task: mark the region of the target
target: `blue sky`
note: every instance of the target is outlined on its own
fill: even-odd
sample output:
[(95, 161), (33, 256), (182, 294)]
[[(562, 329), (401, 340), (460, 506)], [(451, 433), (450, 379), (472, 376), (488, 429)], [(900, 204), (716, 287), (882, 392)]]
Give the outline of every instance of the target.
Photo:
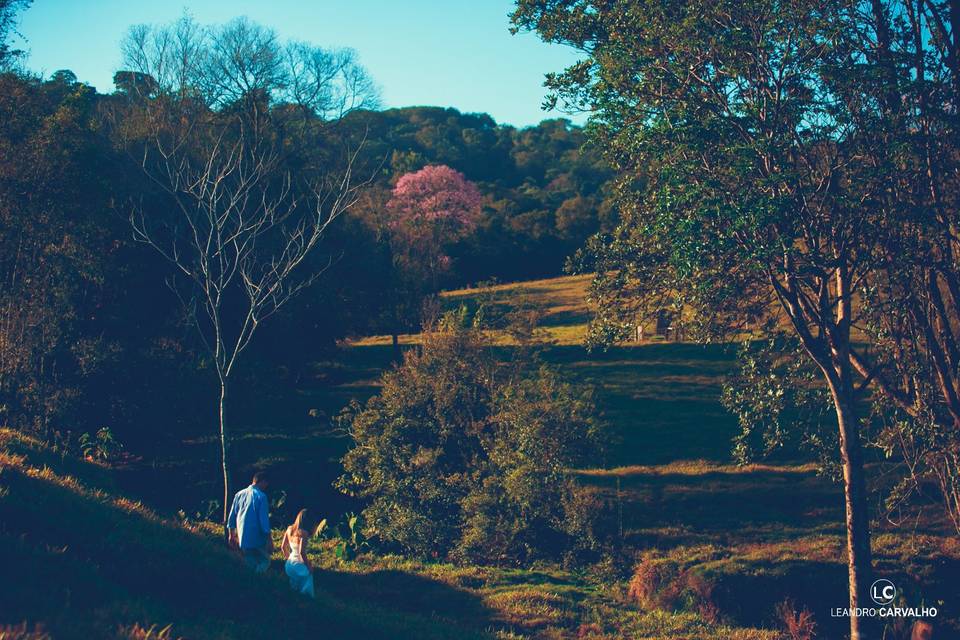
[(510, 0), (193, 0), (182, 2), (160, 0), (38, 0), (23, 14), (19, 30), (27, 40), (15, 45), (29, 50), (28, 68), (49, 74), (59, 69), (71, 69), (81, 79), (103, 92), (112, 91), (112, 76), (119, 64), (119, 43), (128, 26), (139, 23), (166, 23), (179, 18), (186, 9), (200, 24), (220, 23), (242, 15), (275, 29), (282, 37), (308, 41), (321, 46), (350, 46), (356, 51), (381, 88), (385, 107), (420, 105), (452, 106), (466, 112), (489, 112), (497, 121), (523, 126), (563, 114), (542, 112), (543, 76), (548, 71), (559, 70), (576, 60), (576, 53), (561, 46), (544, 44), (533, 34), (510, 35), (508, 15), (513, 4)]

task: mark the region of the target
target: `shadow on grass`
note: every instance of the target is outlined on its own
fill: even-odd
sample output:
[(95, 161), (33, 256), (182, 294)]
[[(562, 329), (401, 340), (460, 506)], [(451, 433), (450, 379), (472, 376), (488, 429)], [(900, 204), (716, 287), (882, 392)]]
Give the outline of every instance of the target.
[[(723, 462), (730, 461), (731, 438), (738, 432), (734, 418), (718, 402), (723, 376), (732, 366), (733, 354), (727, 347), (672, 343), (613, 348), (590, 352), (579, 346), (548, 346), (543, 357), (577, 381), (592, 385), (612, 443), (608, 457), (595, 465), (608, 467), (635, 464), (660, 464), (682, 458), (701, 458)], [(297, 388), (279, 380), (269, 386), (259, 379), (255, 388), (237, 390), (231, 410), (238, 436), (232, 449), (237, 479), (242, 482), (257, 467), (271, 467), (275, 489), (287, 491), (289, 505), (312, 507), (328, 517), (359, 507), (330, 487), (340, 472), (339, 460), (350, 444), (347, 439), (332, 436), (331, 421), (352, 399), (363, 403), (376, 392), (378, 375), (395, 364), (391, 345), (347, 346), (316, 367), (316, 377), (304, 377)], [(202, 510), (208, 500), (220, 497), (219, 451), (215, 438), (213, 414), (208, 422), (198, 421), (195, 438), (171, 444), (168, 450), (152, 449), (148, 454), (157, 464), (140, 470), (141, 477), (126, 473), (121, 486), (166, 513)], [(510, 357), (511, 347), (494, 347), (501, 356)], [(167, 489), (172, 481), (179, 489), (172, 492)]]
[(416, 614), (432, 618), (448, 620), (467, 627), (484, 628), (491, 624), (491, 613), (478, 597), (467, 591), (454, 588), (445, 583), (425, 577), (396, 570), (379, 570), (363, 573), (348, 573), (317, 569), (315, 573), (318, 588), (340, 599), (371, 602), (382, 608), (409, 614)]
[[(830, 615), (833, 609), (848, 607), (847, 569), (842, 556), (833, 562), (803, 560), (748, 563), (730, 562), (730, 566), (707, 567), (703, 572), (710, 587), (704, 594), (726, 622), (737, 625), (774, 627), (782, 623), (774, 614), (778, 604), (788, 600), (812, 613), (817, 623), (818, 638), (841, 638), (847, 635), (849, 622), (846, 617)], [(944, 559), (934, 574), (919, 576), (901, 565), (896, 569), (877, 569), (874, 576), (889, 579), (897, 586), (899, 599), (894, 605), (906, 607), (936, 606), (938, 601), (946, 601), (940, 607), (943, 614), (935, 621), (939, 631), (935, 637), (956, 638), (958, 621), (948, 603), (957, 602), (960, 592), (955, 576), (960, 575), (960, 560)], [(884, 638), (907, 638), (891, 634)], [(907, 619), (905, 625), (908, 629), (913, 619)], [(894, 617), (885, 622), (897, 622)]]
[(584, 310), (564, 310), (560, 311), (555, 311), (547, 313), (539, 325), (542, 327), (559, 327), (572, 325), (585, 324), (589, 322), (591, 318), (590, 312)]
[(843, 513), (841, 488), (812, 472), (763, 470), (728, 473), (710, 471), (696, 474), (670, 473), (632, 473), (621, 476), (619, 495), (617, 491), (617, 477), (610, 475), (587, 475), (580, 477), (584, 483), (597, 489), (606, 500), (622, 504), (623, 522), (627, 537), (639, 546), (658, 546), (694, 543), (764, 540), (769, 542), (787, 540), (814, 532), (840, 531)]
[(612, 348), (606, 351), (590, 351), (578, 346), (552, 346), (545, 351), (544, 358), (577, 381), (591, 385), (596, 391), (596, 401), (609, 426), (608, 432), (615, 445), (605, 463), (609, 466), (633, 464), (660, 464), (683, 458), (702, 458), (717, 461), (730, 461), (731, 441), (738, 429), (735, 419), (720, 404), (720, 395), (724, 377), (732, 368), (733, 354), (726, 347), (671, 343)]
[[(193, 532), (161, 519), (139, 505), (105, 493), (90, 490), (71, 479), (9, 459), (0, 460), (0, 556), (5, 588), (0, 591), (0, 624), (40, 623), (57, 638), (123, 638), (122, 627), (173, 624), (173, 637), (206, 638), (279, 638), (351, 637), (374, 638), (482, 638), (489, 616), (477, 598), (463, 591), (419, 577), (399, 574), (379, 584), (362, 575), (325, 572), (318, 576), (319, 599), (315, 603), (292, 593), (279, 571), (256, 577), (212, 535)], [(455, 623), (434, 618), (434, 609), (416, 607), (432, 600), (436, 609), (470, 613)], [(398, 610), (393, 601), (401, 593), (430, 594), (414, 600), (409, 610)]]
[(806, 561), (802, 562), (782, 562), (775, 565), (760, 565), (752, 567), (750, 571), (725, 573), (714, 578), (715, 584), (711, 598), (726, 620), (734, 624), (749, 626), (779, 626), (783, 622), (775, 619), (774, 613), (778, 605), (788, 599), (807, 608), (814, 614), (821, 638), (842, 637), (849, 624), (846, 619), (831, 617), (830, 611), (834, 608), (847, 606), (847, 573), (845, 565), (840, 563)]

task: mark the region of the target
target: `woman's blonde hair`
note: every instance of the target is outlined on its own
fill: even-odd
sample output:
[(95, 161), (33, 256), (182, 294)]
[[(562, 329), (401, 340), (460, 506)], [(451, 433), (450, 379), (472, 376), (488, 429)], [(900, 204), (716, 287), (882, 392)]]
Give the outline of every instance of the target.
[(314, 534), (317, 527), (318, 526), (310, 513), (308, 509), (301, 509), (297, 515), (292, 526), (292, 530), (296, 535), (310, 537)]

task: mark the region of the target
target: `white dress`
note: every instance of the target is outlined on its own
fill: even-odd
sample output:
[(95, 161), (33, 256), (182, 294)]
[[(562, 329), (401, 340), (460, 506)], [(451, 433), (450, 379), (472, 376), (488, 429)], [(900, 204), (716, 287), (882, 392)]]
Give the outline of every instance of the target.
[(285, 563), (285, 571), (289, 579), (291, 588), (300, 593), (314, 598), (314, 583), (313, 576), (311, 571), (304, 561), (303, 554), (304, 538), (295, 536), (288, 535), (287, 538), (290, 549), (290, 553)]

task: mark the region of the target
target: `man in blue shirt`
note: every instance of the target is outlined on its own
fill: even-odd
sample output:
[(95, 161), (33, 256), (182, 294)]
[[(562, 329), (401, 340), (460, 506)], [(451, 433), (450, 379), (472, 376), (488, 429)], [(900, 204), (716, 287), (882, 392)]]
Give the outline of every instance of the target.
[(264, 573), (268, 567), (273, 546), (269, 521), (269, 503), (266, 492), (269, 482), (266, 473), (261, 471), (253, 476), (252, 484), (235, 495), (227, 521), (228, 539), (231, 546), (239, 549), (247, 565), (257, 573)]

